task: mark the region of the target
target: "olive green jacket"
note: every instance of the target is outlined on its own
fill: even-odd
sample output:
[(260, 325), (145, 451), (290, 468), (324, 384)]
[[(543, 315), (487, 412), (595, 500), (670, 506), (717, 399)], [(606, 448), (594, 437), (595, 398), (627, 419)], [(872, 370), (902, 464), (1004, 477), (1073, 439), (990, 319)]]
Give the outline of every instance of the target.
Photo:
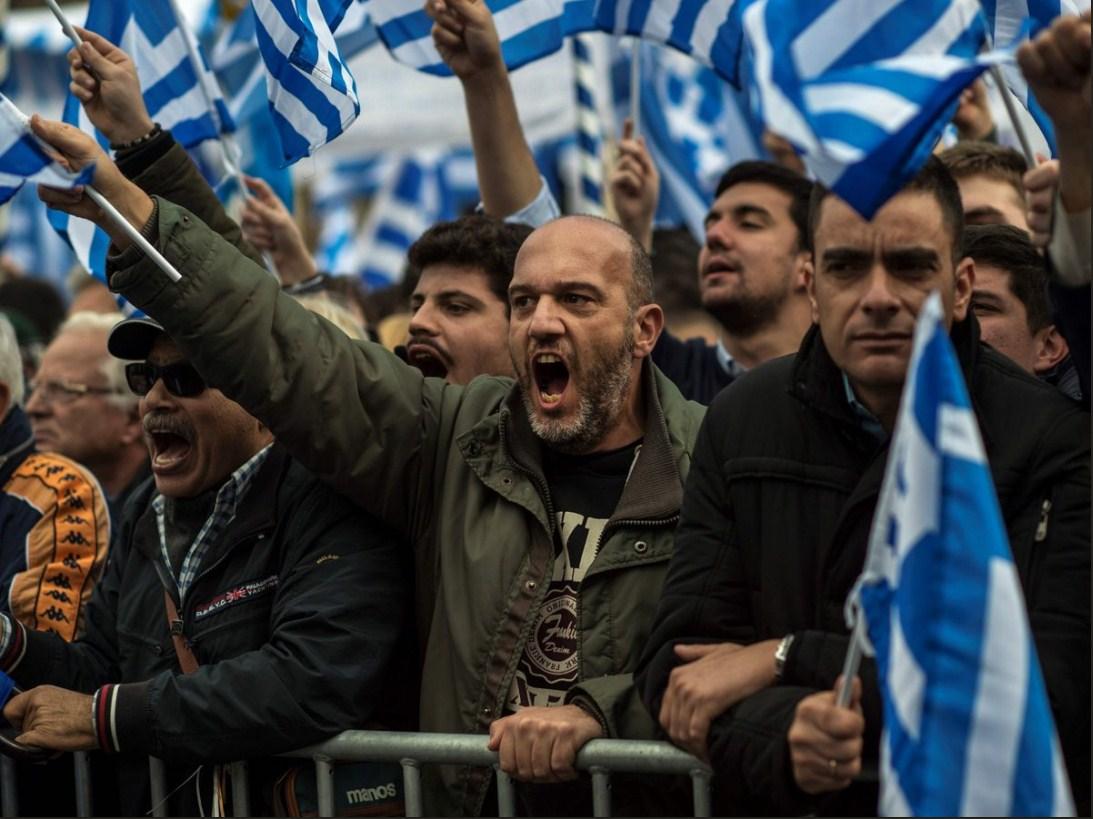
[[(425, 377), (379, 345), (353, 340), (282, 293), (275, 279), (184, 208), (159, 199), (157, 247), (180, 271), (184, 279), (175, 285), (135, 249), (113, 259), (111, 286), (162, 324), (206, 378), (268, 426), (299, 460), (370, 512), (397, 527), (415, 547), (420, 629), (426, 642), (420, 724), (425, 731), (483, 733), (502, 712), (514, 673), (552, 574), (555, 521), (537, 440), (512, 379), (481, 377), (464, 387)], [(705, 408), (683, 399), (673, 384), (647, 362), (642, 375), (647, 419), (643, 445), (617, 508), (603, 532), (600, 549), (578, 592), (579, 683), (568, 696), (595, 714), (611, 737), (652, 738), (655, 726), (635, 692), (631, 676), (648, 636), (666, 571), (692, 448)], [(429, 813), (478, 813), (489, 781), (489, 770), (453, 767), (443, 770), (444, 788), (431, 788)], [(206, 193), (185, 196), (212, 219)]]

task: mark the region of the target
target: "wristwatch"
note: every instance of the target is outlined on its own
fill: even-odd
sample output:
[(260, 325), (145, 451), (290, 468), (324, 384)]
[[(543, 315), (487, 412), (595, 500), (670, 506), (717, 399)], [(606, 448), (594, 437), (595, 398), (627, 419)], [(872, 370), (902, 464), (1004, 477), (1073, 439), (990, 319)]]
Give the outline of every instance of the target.
[(781, 640), (776, 648), (774, 655), (775, 678), (777, 682), (783, 679), (785, 664), (792, 644), (794, 640), (794, 634), (788, 634)]

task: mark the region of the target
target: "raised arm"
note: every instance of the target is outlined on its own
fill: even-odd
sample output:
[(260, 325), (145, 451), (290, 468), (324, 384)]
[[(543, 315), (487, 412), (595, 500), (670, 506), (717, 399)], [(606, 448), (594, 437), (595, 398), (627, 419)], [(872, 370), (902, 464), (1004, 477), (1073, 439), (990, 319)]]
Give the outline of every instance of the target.
[(534, 201), (541, 191), (541, 178), (532, 154), (524, 137), (493, 17), (484, 0), (427, 0), (426, 11), (434, 21), (432, 36), (441, 56), (460, 80), (463, 87), (484, 212), (497, 218), (503, 218), (519, 211)]

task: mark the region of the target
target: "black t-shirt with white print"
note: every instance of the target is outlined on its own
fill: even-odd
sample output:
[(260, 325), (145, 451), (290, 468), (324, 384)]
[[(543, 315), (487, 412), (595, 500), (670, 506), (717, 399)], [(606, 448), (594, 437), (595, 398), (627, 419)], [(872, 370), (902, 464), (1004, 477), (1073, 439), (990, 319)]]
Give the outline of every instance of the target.
[(640, 446), (638, 441), (618, 450), (579, 456), (561, 454), (544, 447), (544, 469), (556, 514), (555, 557), (553, 574), (534, 627), (518, 665), (507, 703), (510, 712), (529, 706), (550, 706), (562, 704), (567, 692), (578, 679), (577, 599), (581, 582), (596, 556), (601, 534), (617, 505)]

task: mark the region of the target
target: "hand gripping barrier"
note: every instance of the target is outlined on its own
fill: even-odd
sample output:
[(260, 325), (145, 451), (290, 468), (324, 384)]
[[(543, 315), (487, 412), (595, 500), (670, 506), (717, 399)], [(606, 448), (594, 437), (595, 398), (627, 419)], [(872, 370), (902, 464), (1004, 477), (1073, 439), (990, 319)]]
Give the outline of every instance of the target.
[[(312, 759), (316, 767), (319, 816), (334, 815), (333, 765), (334, 761), (373, 761), (398, 762), (402, 766), (406, 815), (412, 817), (423, 816), (421, 766), (428, 764), (461, 764), (495, 768), (500, 817), (515, 817), (515, 792), (512, 780), (497, 767), (497, 754), (488, 749), (486, 737), (479, 735), (441, 734), (350, 730), (315, 745), (290, 752), (282, 756)], [(710, 816), (709, 786), (712, 773), (707, 764), (666, 742), (601, 739), (589, 741), (578, 755), (575, 767), (592, 775), (594, 817), (611, 816), (610, 778), (612, 773), (633, 773), (659, 775), (689, 775), (692, 785), (694, 817)], [(13, 762), (6, 756), (0, 759), (0, 806), (5, 817), (18, 815), (18, 807)], [(232, 815), (249, 816), (246, 761), (230, 765)], [(149, 758), (153, 816), (165, 816), (166, 796), (164, 767), (160, 759)], [(76, 754), (77, 815), (90, 816), (91, 797), (86, 754)]]

